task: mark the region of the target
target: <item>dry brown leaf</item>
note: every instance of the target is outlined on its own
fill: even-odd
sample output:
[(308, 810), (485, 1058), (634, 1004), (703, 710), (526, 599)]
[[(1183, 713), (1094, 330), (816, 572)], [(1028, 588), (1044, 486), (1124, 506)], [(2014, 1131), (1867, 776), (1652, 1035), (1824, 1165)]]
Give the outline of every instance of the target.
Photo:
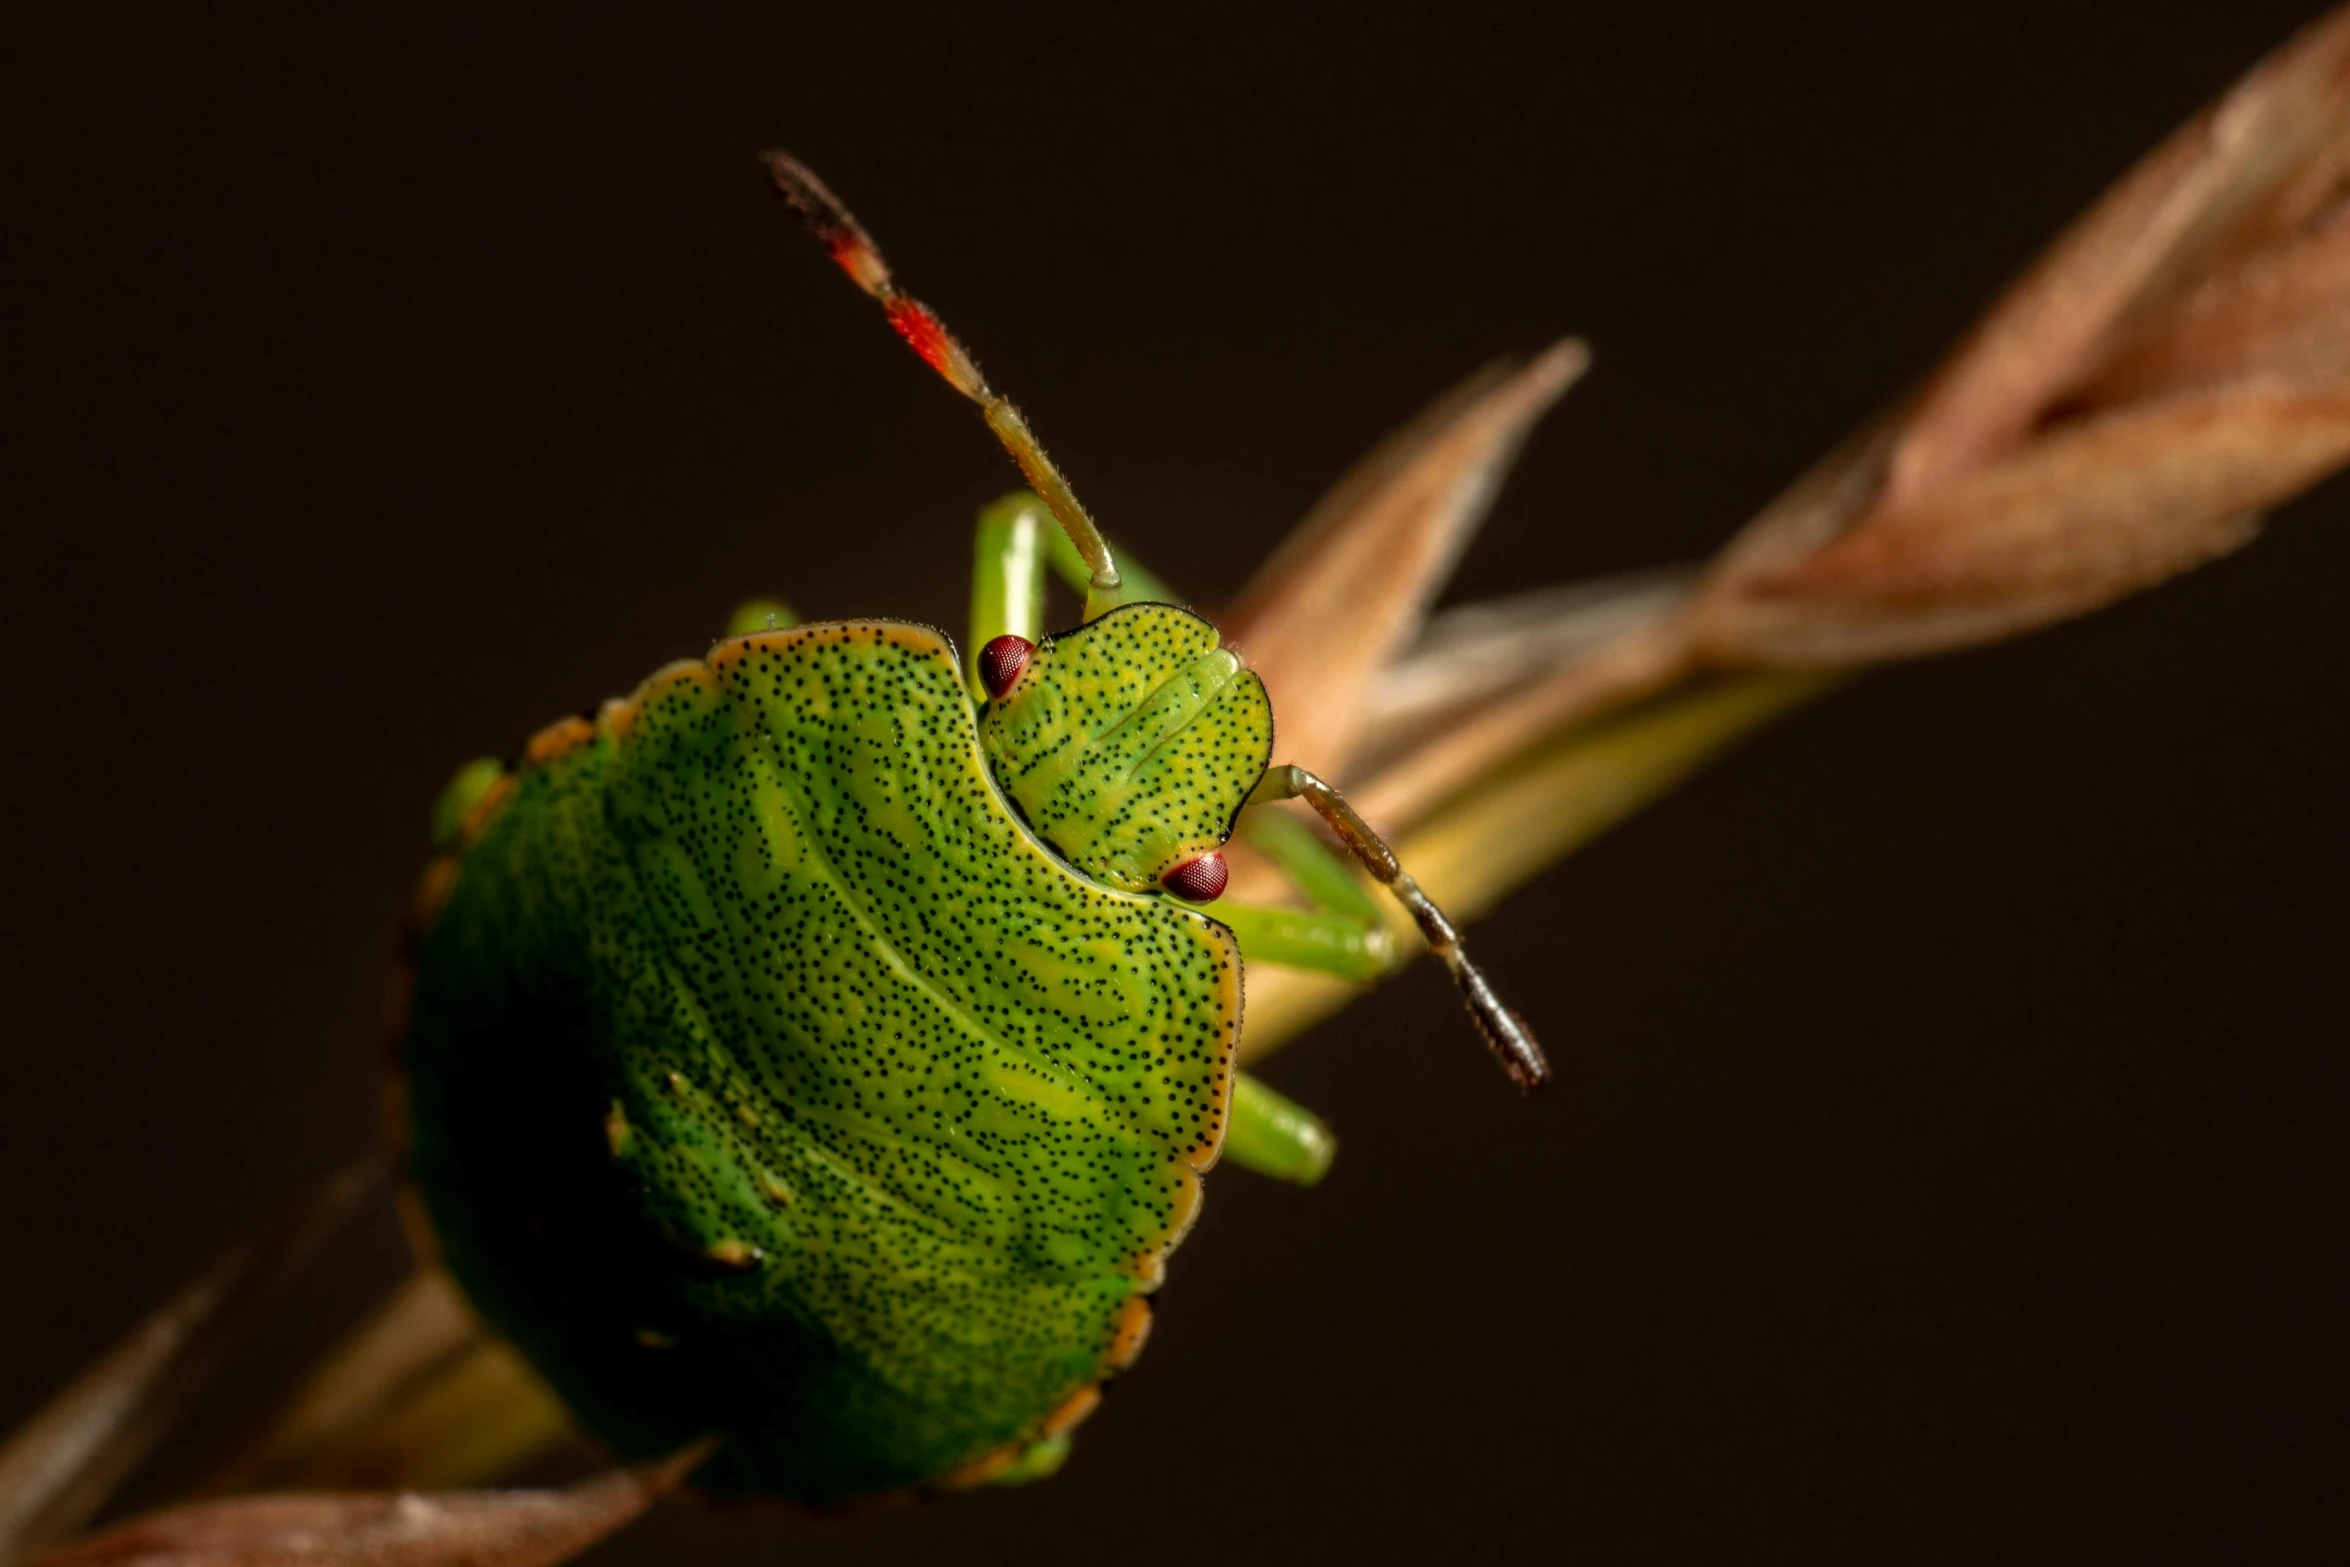
[(1356, 788), (1357, 802), (1368, 818), (1397, 832), (1408, 828), (1451, 796), (1528, 749), (1673, 684), (1696, 665), (1695, 637), (1715, 598), (1749, 577), (1799, 564), (1844, 530), (1877, 493), (1897, 425), (1880, 419), (1832, 451), (1743, 529), (1706, 573), (1697, 591), (1671, 609), (1623, 625), (1614, 638), (1527, 684), (1497, 692), (1388, 762)]
[(380, 1167), (371, 1159), (333, 1176), (306, 1204), (257, 1239), (239, 1248), (179, 1293), (18, 1427), (0, 1452), (0, 1562), (16, 1562), (77, 1532), (103, 1505), (215, 1371), (220, 1359), (277, 1287), (305, 1262), (380, 1178)]
[[(478, 1331), (453, 1282), (436, 1267), (421, 1266), (337, 1345), (275, 1414), (267, 1427), (216, 1471), (202, 1489), (214, 1495), (257, 1487), (320, 1483), (312, 1468), (323, 1453), (347, 1448), (372, 1421), (378, 1421), (431, 1380), (452, 1371), (478, 1345)], [(418, 1484), (412, 1477), (399, 1476), (400, 1483)]]
[(2302, 224), (2338, 181), (2350, 119), (2350, 10), (2344, 8), (2306, 29), (2158, 147), (2081, 218), (2014, 284), (1926, 387), (1911, 413), (1888, 474), (1883, 506), (1903, 508), (2022, 440), (2047, 410), (2088, 380), (2114, 341), (2170, 294)]
[(1775, 574), (1742, 576), (1735, 592), (1709, 598), (1694, 629), (1702, 652), (1713, 662), (1738, 665), (1852, 663), (1935, 652), (2014, 634), (2098, 607), (2238, 547), (2253, 535), (2252, 516), (2350, 459), (2350, 391), (2260, 390), (2233, 387), (2083, 420), (1900, 510), (1878, 514), (1806, 560)]
[(1531, 747), (1600, 713), (1667, 685), (1689, 668), (1683, 617), (1676, 614), (1637, 627), (1575, 663), (1522, 689), (1502, 694), (1427, 739), (1354, 789), (1355, 804), (1365, 818), (1391, 833), (1405, 830), (1450, 796)]
[(1344, 770), (1369, 685), (1415, 634), (1464, 545), (1482, 519), (1530, 429), (1588, 366), (1583, 344), (1567, 339), (1518, 369), (1487, 371), (1440, 401), (1372, 452), (1326, 496), (1260, 571), (1221, 621), (1226, 637), (1264, 680), (1282, 719), (1282, 757), (1334, 775)]
[(475, 1340), (460, 1356), (415, 1381), (390, 1402), (306, 1452), (283, 1473), (285, 1483), (309, 1487), (374, 1489), (398, 1486), (433, 1489), (487, 1484), (570, 1440), (575, 1431), (568, 1411), (512, 1345), (486, 1337)]
[(2305, 488), (2350, 458), (2350, 224), (2339, 222), (2343, 175), (2350, 166), (2350, 6), (2304, 31), (2149, 155), (2023, 275), (1915, 398), (1880, 422), (1732, 541), (1690, 610), (1686, 630), (1702, 661), (1723, 666), (1866, 661), (1950, 650), (2079, 615), (2234, 549), (2254, 535), (2257, 513)]
[(2254, 376), (2312, 382), (2350, 383), (2350, 222), (2337, 220), (2252, 257), (2226, 275), (2208, 281), (2116, 352), (2077, 396), (2089, 408), (2107, 407)]
[(1680, 567), (1639, 572), (1458, 606), (1435, 614), (1409, 652), (1387, 668), (1365, 695), (1356, 769), (1367, 774), (1419, 743), (1428, 733), (1509, 691), (1576, 665), (1627, 634), (1671, 616), (1681, 607), (1698, 577), (1695, 568)]

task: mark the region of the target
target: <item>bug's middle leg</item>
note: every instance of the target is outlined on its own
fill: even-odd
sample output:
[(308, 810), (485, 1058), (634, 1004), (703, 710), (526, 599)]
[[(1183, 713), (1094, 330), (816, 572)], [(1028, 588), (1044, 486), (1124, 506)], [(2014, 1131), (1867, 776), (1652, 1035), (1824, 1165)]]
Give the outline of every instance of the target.
[[(1395, 965), (1396, 944), (1380, 912), (1351, 871), (1306, 826), (1277, 811), (1258, 810), (1244, 814), (1240, 835), (1277, 865), (1308, 901), (1307, 909), (1247, 903), (1219, 904), (1213, 914), (1233, 929), (1246, 961), (1318, 971), (1357, 982), (1373, 981)], [(1237, 1077), (1224, 1156), (1239, 1168), (1302, 1185), (1313, 1185), (1328, 1169), (1336, 1153), (1336, 1137), (1319, 1117), (1244, 1072)]]
[[(1249, 809), (1243, 813), (1241, 833), (1317, 905), (1308, 911), (1236, 904), (1216, 911), (1238, 936), (1244, 958), (1304, 968), (1354, 979), (1373, 979), (1393, 964), (1393, 949), (1386, 923), (1358, 880), (1304, 825), (1269, 809)], [(1547, 1063), (1525, 1024), (1504, 1006), (1463, 951), (1457, 931), (1398, 863), (1391, 848), (1330, 785), (1302, 768), (1288, 765), (1269, 768), (1249, 798), (1251, 808), (1301, 798), (1320, 815), (1363, 869), (1391, 892), (1449, 971), (1491, 1051), (1515, 1082), (1526, 1089), (1540, 1085), (1548, 1076)], [(1225, 1155), (1244, 1168), (1309, 1185), (1319, 1178), (1335, 1153), (1335, 1141), (1315, 1116), (1243, 1074), (1236, 1078)]]
[(1306, 1186), (1314, 1185), (1329, 1170), (1338, 1144), (1334, 1134), (1318, 1116), (1246, 1073), (1237, 1074), (1223, 1154), (1231, 1164), (1272, 1178)]
[(1307, 909), (1244, 903), (1218, 904), (1214, 916), (1233, 928), (1247, 960), (1323, 973), (1363, 984), (1379, 978), (1396, 965), (1396, 943), (1380, 910), (1350, 869), (1304, 824), (1276, 810), (1250, 810), (1243, 815), (1238, 836), (1273, 862), (1307, 900)]

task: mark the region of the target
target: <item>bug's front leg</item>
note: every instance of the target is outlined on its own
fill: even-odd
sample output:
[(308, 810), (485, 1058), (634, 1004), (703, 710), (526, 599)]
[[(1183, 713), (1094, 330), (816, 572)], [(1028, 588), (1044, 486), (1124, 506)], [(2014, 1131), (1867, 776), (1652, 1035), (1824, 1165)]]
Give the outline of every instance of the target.
[[(1234, 929), (1245, 959), (1314, 971), (1360, 982), (1377, 978), (1395, 964), (1394, 941), (1385, 921), (1356, 875), (1301, 822), (1276, 811), (1251, 808), (1244, 812), (1239, 834), (1274, 863), (1308, 900), (1309, 909), (1243, 904), (1219, 906), (1214, 916)], [(1483, 976), (1462, 952), (1457, 931), (1398, 864), (1390, 848), (1329, 785), (1300, 767), (1278, 765), (1267, 772), (1248, 800), (1253, 808), (1301, 798), (1324, 819), (1363, 868), (1395, 895), (1454, 979), (1490, 1049), (1514, 1081), (1530, 1089), (1547, 1079), (1548, 1066), (1526, 1026), (1495, 997)], [(1224, 1154), (1235, 1165), (1277, 1178), (1310, 1185), (1325, 1173), (1335, 1153), (1336, 1139), (1315, 1115), (1245, 1074), (1238, 1076)]]
[[(1247, 903), (1218, 904), (1212, 914), (1234, 931), (1246, 961), (1298, 968), (1367, 984), (1389, 970), (1395, 963), (1395, 943), (1377, 908), (1351, 872), (1306, 826), (1279, 812), (1258, 810), (1245, 813), (1238, 834), (1272, 861), (1309, 901), (1306, 909)], [(1312, 1185), (1326, 1173), (1336, 1153), (1336, 1137), (1319, 1117), (1244, 1072), (1237, 1079), (1223, 1156), (1236, 1166), (1300, 1185)]]
[(1032, 645), (1042, 639), (1045, 609), (1047, 539), (1059, 533), (1050, 513), (1036, 496), (1024, 491), (1005, 496), (981, 511), (975, 532), (968, 633), (963, 650), (965, 681), (975, 701), (985, 702), (992, 694), (980, 660), (997, 638), (1012, 636)]
[[(1217, 905), (1213, 915), (1234, 930), (1246, 961), (1303, 969), (1358, 982), (1373, 981), (1395, 966), (1398, 954), (1388, 922), (1353, 870), (1304, 823), (1279, 811), (1251, 808), (1243, 812), (1237, 835), (1273, 862), (1310, 905), (1306, 909), (1240, 903)], [(1482, 975), (1466, 960), (1453, 927), (1403, 871), (1386, 845), (1326, 783), (1300, 768), (1274, 767), (1249, 798), (1253, 808), (1299, 797), (1326, 819), (1369, 874), (1393, 891), (1459, 985), (1489, 1045), (1514, 1080), (1529, 1088), (1543, 1081), (1548, 1069), (1525, 1026), (1494, 998)], [(1232, 1104), (1224, 1157), (1240, 1167), (1301, 1184), (1313, 1184), (1327, 1171), (1337, 1142), (1320, 1118), (1244, 1073), (1239, 1075)]]
[[(1043, 639), (1046, 610), (1045, 598), (1048, 573), (1081, 595), (1093, 593), (1089, 569), (1040, 498), (1025, 490), (1005, 496), (981, 511), (975, 532), (970, 614), (964, 657), (966, 680), (976, 700), (985, 701), (990, 693), (979, 659), (989, 644), (1001, 636), (1015, 636), (1032, 645)], [(1121, 550), (1121, 584), (1109, 601), (1114, 605), (1138, 602), (1180, 602), (1164, 582)]]
[(1307, 900), (1308, 909), (1239, 903), (1217, 905), (1214, 916), (1233, 928), (1247, 960), (1303, 969), (1366, 984), (1394, 967), (1397, 947), (1381, 913), (1348, 866), (1334, 855), (1308, 827), (1285, 813), (1267, 810), (1245, 811), (1237, 835), (1265, 856)]
[[(976, 526), (968, 631), (964, 646), (965, 681), (975, 701), (985, 703), (1016, 675), (1018, 661), (1044, 637), (1048, 575), (1057, 576), (1098, 609), (1105, 606), (1105, 596), (1092, 586), (1089, 569), (1041, 499), (1031, 492), (1019, 490), (984, 508)], [(1172, 590), (1154, 574), (1122, 553), (1122, 585), (1106, 595), (1106, 607), (1139, 602), (1177, 602)], [(1012, 663), (993, 662), (1003, 651), (989, 652), (1006, 638), (1018, 639)]]

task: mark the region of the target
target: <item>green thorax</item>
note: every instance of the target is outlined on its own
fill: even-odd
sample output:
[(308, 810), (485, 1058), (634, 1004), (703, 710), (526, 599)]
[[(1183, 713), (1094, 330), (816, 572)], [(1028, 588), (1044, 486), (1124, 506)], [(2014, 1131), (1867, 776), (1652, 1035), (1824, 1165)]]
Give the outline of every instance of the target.
[(1151, 889), (1168, 870), (1224, 843), (1247, 793), (1266, 769), (1272, 742), (1272, 714), (1261, 681), (1220, 644), (1215, 627), (1194, 614), (1163, 604), (1136, 604), (1042, 642), (1018, 682), (982, 713), (980, 736), (996, 778), (1036, 831), (1080, 868), (1110, 886), (1131, 890)]
[[(716, 1429), (727, 1437), (704, 1483), (818, 1501), (929, 1480), (1023, 1445), (1133, 1351), (1141, 1303), (1196, 1210), (1199, 1177), (1222, 1143), (1239, 1017), (1239, 952), (1222, 926), (1140, 887), (1155, 857), (1219, 840), (1249, 782), (1220, 784), (1270, 733), (1235, 740), (1234, 691), (1265, 705), (1252, 676), (1222, 674), (1194, 635), (1133, 679), (1028, 707), (1017, 691), (981, 737), (946, 639), (920, 627), (865, 621), (751, 635), (667, 671), (529, 759), (482, 804), (422, 936), (403, 1055), (412, 1174), (446, 1261), (472, 1297), (602, 1437), (626, 1453), (659, 1452)], [(1041, 665), (1106, 679), (1086, 650), (1185, 615), (1153, 606), (1053, 641)], [(1028, 767), (1027, 826), (998, 789), (1004, 757), (1055, 733), (1074, 737)], [(1103, 803), (1090, 835), (1072, 789)]]

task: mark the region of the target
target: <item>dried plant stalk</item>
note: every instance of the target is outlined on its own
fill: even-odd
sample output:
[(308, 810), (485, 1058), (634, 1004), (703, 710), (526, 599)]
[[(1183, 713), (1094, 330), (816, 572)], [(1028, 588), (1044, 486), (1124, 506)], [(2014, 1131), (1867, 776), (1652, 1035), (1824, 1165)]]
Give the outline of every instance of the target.
[(613, 1470), (560, 1491), (534, 1491), (262, 1496), (176, 1508), (122, 1525), (43, 1559), (41, 1567), (542, 1567), (568, 1559), (638, 1517), (708, 1454), (706, 1443), (653, 1466)]
[(286, 1219), (191, 1283), (18, 1427), (0, 1451), (0, 1563), (15, 1562), (70, 1536), (94, 1517), (211, 1376), (229, 1347), (251, 1323), (277, 1287), (303, 1265), (382, 1176), (372, 1158), (338, 1174)]
[(1369, 691), (1385, 667), (1411, 642), (1471, 533), (1482, 523), (1509, 468), (1533, 427), (1587, 368), (1590, 354), (1581, 342), (1569, 338), (1517, 369), (1490, 368), (1445, 397), (1370, 453), (1329, 492), (1260, 570), (1222, 621), (1228, 643), (1242, 650), (1264, 682), (1282, 718), (1283, 757), (1334, 775), (1346, 767)]
[(2339, 221), (2350, 154), (2350, 10), (2337, 10), (2296, 37), (2144, 159), (2024, 273), (1902, 411), (1869, 440), (1844, 507), (1766, 514), (1732, 545), (1690, 611), (1689, 638), (1700, 659), (1715, 665), (1865, 662), (1975, 645), (2089, 611), (2241, 546), (2254, 535), (2253, 515), (2297, 493), (2350, 458), (2350, 246)]
[(259, 1437), (234, 1456), (204, 1489), (214, 1494), (253, 1488), (373, 1488), (476, 1484), (509, 1471), (570, 1437), (569, 1414), (514, 1350), (485, 1336), (445, 1272), (423, 1265), (322, 1362)]

